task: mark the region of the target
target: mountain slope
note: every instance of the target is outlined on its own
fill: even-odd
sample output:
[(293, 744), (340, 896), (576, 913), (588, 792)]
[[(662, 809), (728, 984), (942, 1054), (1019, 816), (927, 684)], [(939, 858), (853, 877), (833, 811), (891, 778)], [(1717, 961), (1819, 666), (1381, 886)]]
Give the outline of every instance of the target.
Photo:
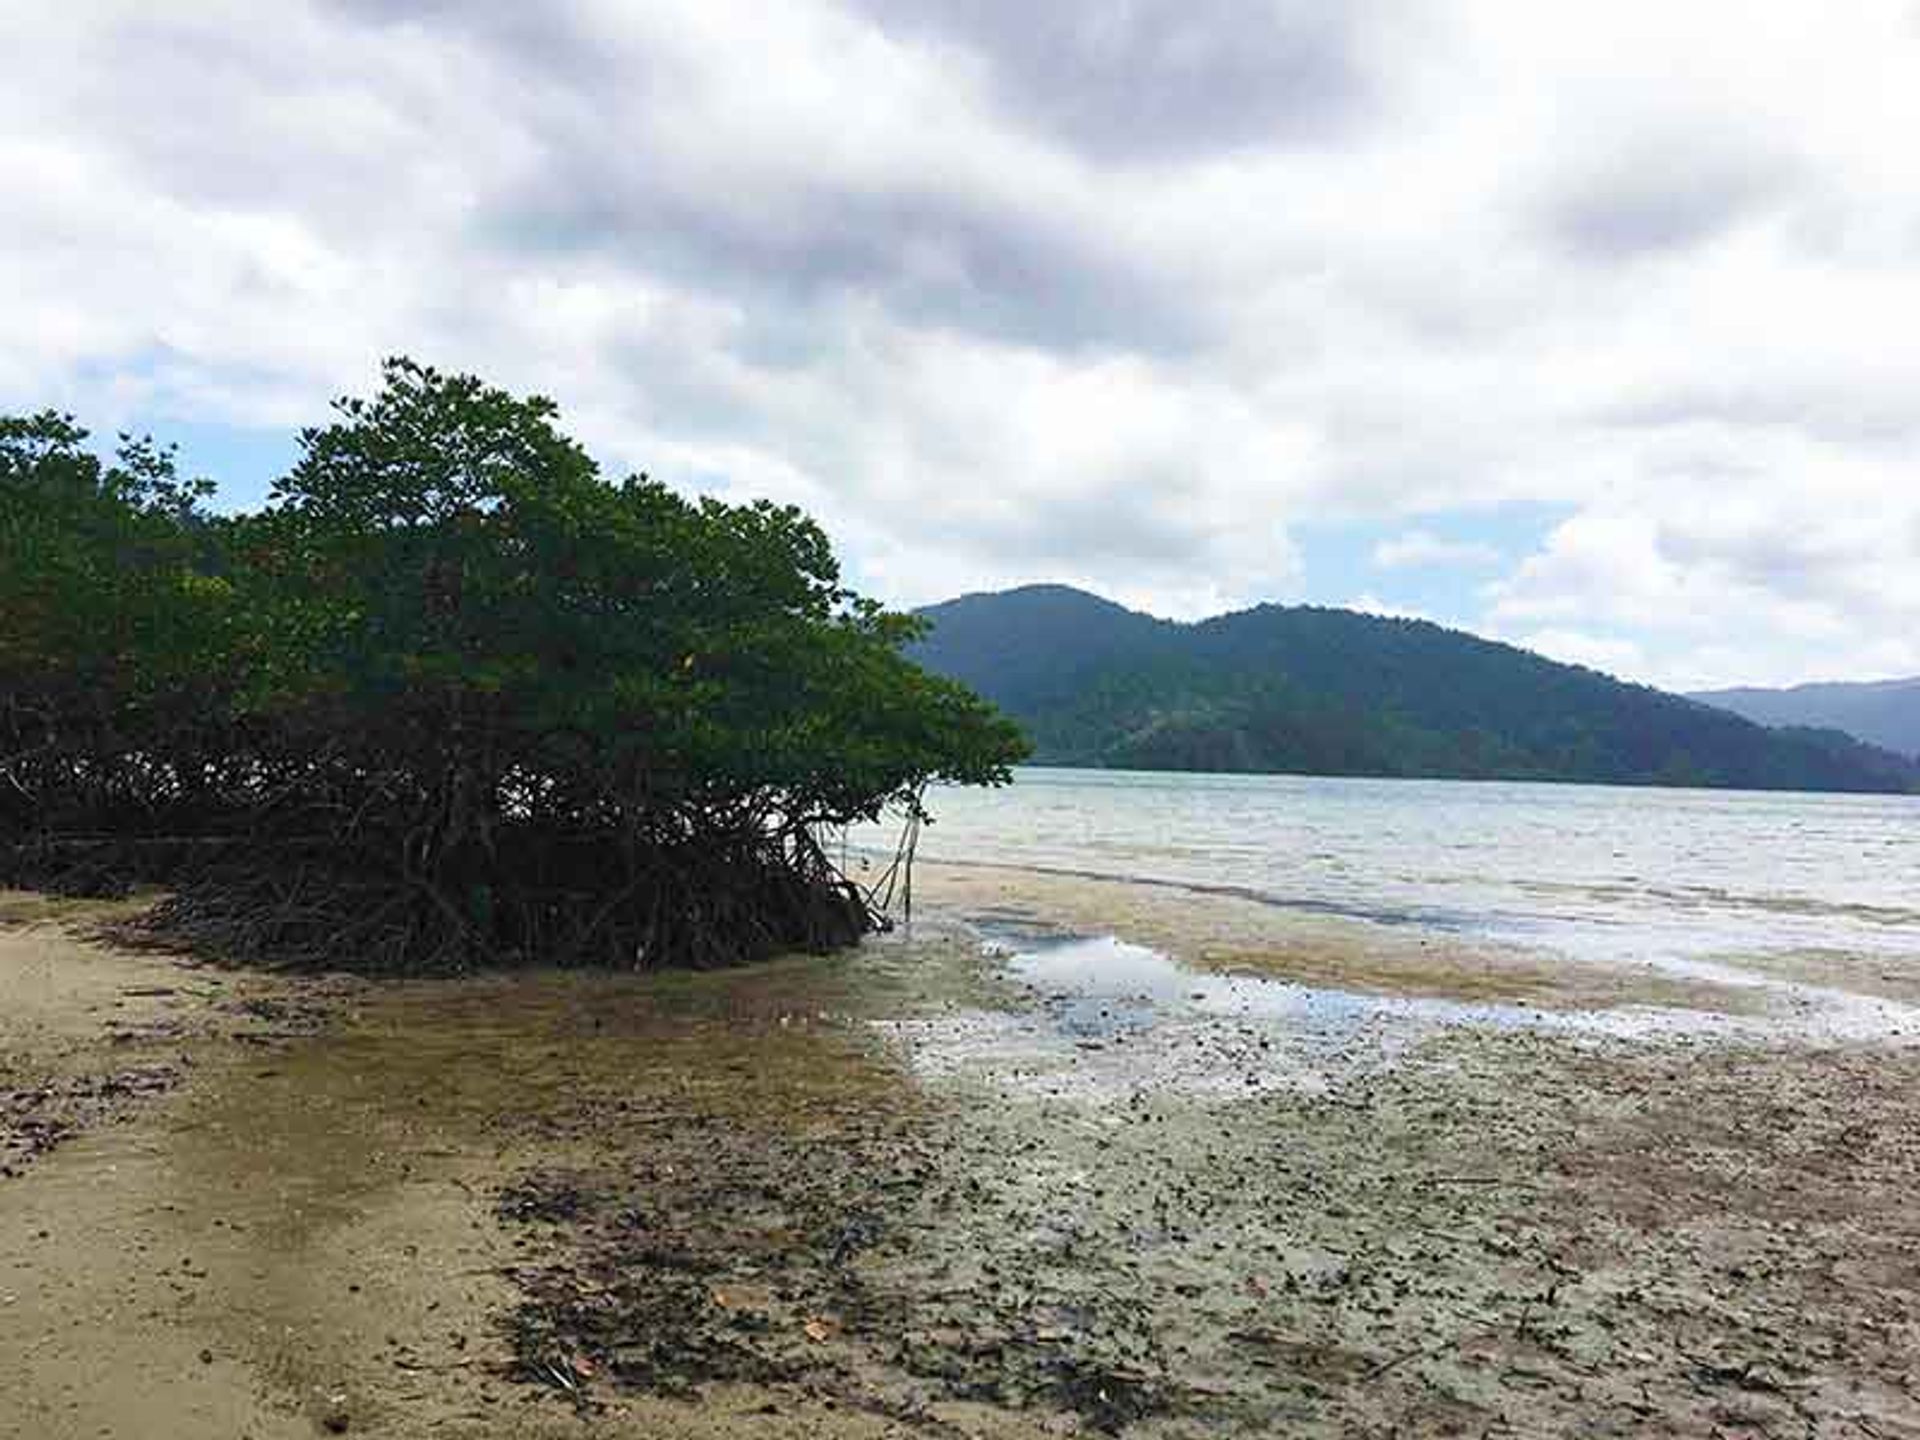
[(1872, 683), (1813, 683), (1784, 689), (1740, 688), (1697, 693), (1689, 697), (1770, 726), (1814, 726), (1840, 730), (1871, 744), (1906, 755), (1920, 756), (1920, 677)]
[(1766, 729), (1732, 714), (1432, 624), (1314, 607), (1266, 606), (1189, 625), (1153, 619), (1066, 586), (1036, 586), (995, 594), (972, 595), (921, 611), (933, 625), (914, 658), (977, 689), (1027, 726), (1041, 763), (1171, 769), (1570, 780), (1844, 790), (1920, 790), (1920, 766), (1832, 731)]

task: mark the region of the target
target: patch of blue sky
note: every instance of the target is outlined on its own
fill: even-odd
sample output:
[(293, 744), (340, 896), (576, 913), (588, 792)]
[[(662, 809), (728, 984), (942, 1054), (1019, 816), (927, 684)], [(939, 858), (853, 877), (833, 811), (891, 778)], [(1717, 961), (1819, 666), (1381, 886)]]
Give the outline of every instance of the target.
[[(1373, 520), (1298, 524), (1289, 531), (1300, 556), (1301, 572), (1294, 600), (1308, 603), (1346, 607), (1364, 599), (1381, 608), (1421, 615), (1443, 624), (1473, 629), (1485, 611), (1484, 587), (1507, 574), (1541, 546), (1547, 534), (1572, 512), (1568, 506), (1516, 501), (1502, 505)], [(1383, 563), (1381, 549), (1416, 533), (1458, 553), (1396, 564)]]
[[(290, 470), (300, 454), (297, 434), (292, 427), (256, 427), (180, 419), (166, 415), (135, 412), (116, 428), (132, 434), (151, 434), (156, 441), (177, 446), (177, 459), (181, 475), (211, 479), (217, 487), (213, 505), (222, 511), (254, 510), (264, 503), (273, 481)], [(94, 444), (104, 452), (114, 448), (116, 435), (95, 433)]]
[[(273, 481), (290, 469), (299, 456), (297, 426), (250, 424), (208, 416), (203, 390), (209, 375), (202, 366), (167, 345), (155, 344), (142, 350), (77, 366), (70, 389), (105, 402), (104, 410), (82, 407), (76, 418), (90, 429), (92, 446), (105, 457), (115, 451), (119, 434), (150, 435), (157, 443), (175, 445), (180, 473), (216, 482), (215, 507), (226, 510), (253, 509), (264, 502)], [(270, 381), (271, 377), (259, 372), (221, 375), (222, 389), (244, 390), (249, 380)], [(324, 400), (314, 419), (325, 420)]]

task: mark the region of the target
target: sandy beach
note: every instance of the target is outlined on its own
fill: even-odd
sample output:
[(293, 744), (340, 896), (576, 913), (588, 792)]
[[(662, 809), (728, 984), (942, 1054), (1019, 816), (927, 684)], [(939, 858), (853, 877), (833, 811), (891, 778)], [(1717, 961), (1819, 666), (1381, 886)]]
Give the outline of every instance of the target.
[(0, 1436), (635, 1435), (1919, 1435), (1920, 1055), (1904, 1032), (1910, 982), (1831, 953), (1773, 962), (1765, 983), (1584, 965), (1265, 908), (1243, 898), (982, 867), (926, 867), (917, 878), (915, 927), (848, 954), (707, 976), (524, 975), (392, 984), (221, 971), (100, 939), (117, 912), (9, 896), (0, 908), (0, 1356)]

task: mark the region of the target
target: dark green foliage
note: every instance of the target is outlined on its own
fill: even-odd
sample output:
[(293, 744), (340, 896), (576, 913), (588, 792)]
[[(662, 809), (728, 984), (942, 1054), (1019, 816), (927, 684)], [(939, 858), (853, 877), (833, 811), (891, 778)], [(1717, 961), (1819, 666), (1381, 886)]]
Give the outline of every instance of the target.
[(9, 623), (0, 650), (0, 864), (16, 878), (163, 878), (179, 886), (171, 923), (230, 951), (392, 967), (443, 968), (499, 960), (707, 964), (854, 939), (874, 918), (814, 842), (815, 831), (909, 803), (929, 779), (997, 784), (1023, 749), (1014, 728), (958, 684), (925, 674), (900, 654), (919, 627), (844, 590), (825, 535), (794, 508), (688, 501), (643, 476), (612, 485), (555, 425), (553, 405), (396, 360), (378, 398), (340, 401), (334, 424), (303, 432), (303, 457), (257, 515), (210, 519), (151, 445), (131, 445), (116, 468), (92, 460), (70, 422), (45, 416), (0, 431), (0, 599)]
[[(0, 418), (0, 730), (0, 839), (40, 830), (63, 833), (149, 826), (155, 786), (190, 786), (217, 757), (219, 692), (234, 619), (213, 524), (198, 508), (207, 487), (178, 481), (170, 454), (144, 441), (123, 440), (117, 463), (107, 466), (84, 447), (85, 433), (64, 416), (46, 413), (27, 419)], [(176, 763), (163, 781), (142, 740), (160, 732), (170, 735)]]
[(1550, 780), (1834, 790), (1920, 789), (1920, 766), (1831, 732), (1773, 732), (1693, 702), (1431, 624), (1322, 608), (1265, 606), (1190, 626), (1155, 620), (1070, 589), (1053, 586), (966, 597), (922, 612), (935, 628), (913, 653), (928, 667), (975, 687), (1028, 726), (1041, 762), (1137, 768)]

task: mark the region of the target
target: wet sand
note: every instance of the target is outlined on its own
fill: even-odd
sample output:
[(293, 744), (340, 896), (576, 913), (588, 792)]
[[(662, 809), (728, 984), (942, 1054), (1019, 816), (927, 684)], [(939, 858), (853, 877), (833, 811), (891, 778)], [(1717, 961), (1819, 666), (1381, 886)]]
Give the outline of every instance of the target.
[(1116, 933), (1198, 968), (1271, 978), (1305, 985), (1387, 995), (1469, 1001), (1481, 999), (1567, 1010), (1655, 1004), (1731, 1014), (1750, 1007), (1753, 998), (1735, 988), (1645, 964), (1605, 965), (1508, 945), (1452, 937), (1411, 925), (1388, 925), (1284, 909), (1241, 894), (1165, 884), (1146, 884), (1011, 867), (925, 863), (915, 870), (920, 894), (934, 909), (962, 913), (1018, 931), (1024, 927), (1092, 934)]
[[(1648, 974), (1560, 972), (1546, 959), (1259, 912), (1248, 902), (1001, 872), (926, 871), (916, 929), (846, 955), (718, 976), (525, 976), (397, 986), (237, 975), (85, 941), (86, 915), (0, 902), (1, 1080), (14, 1122), (56, 1103), (66, 1127), (0, 1184), (0, 1436), (619, 1435), (1920, 1434), (1920, 1059), (1886, 1009), (1871, 1040), (1805, 1023), (1785, 991)], [(1060, 959), (1071, 936), (1112, 933), (1191, 963), (1192, 991), (1089, 987)], [(1826, 956), (1790, 978), (1845, 988), (1853, 967)], [(168, 1077), (148, 1089), (106, 1081), (150, 1066)]]

